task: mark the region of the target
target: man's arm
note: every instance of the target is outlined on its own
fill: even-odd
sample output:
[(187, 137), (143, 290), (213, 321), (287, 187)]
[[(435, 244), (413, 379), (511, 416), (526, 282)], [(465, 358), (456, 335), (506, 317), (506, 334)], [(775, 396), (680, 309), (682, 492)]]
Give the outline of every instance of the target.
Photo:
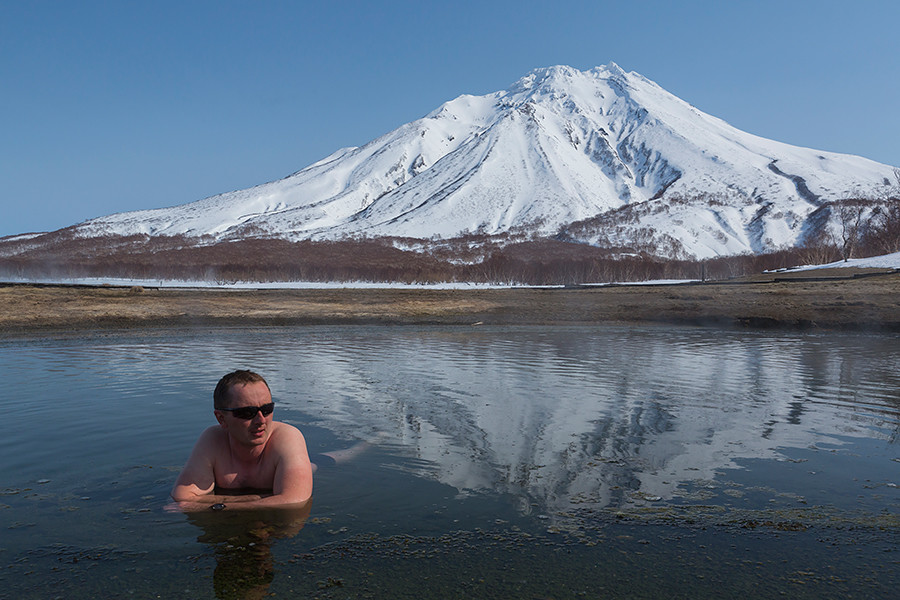
[(261, 499), (257, 502), (274, 504), (278, 498), (284, 504), (294, 504), (306, 502), (312, 497), (313, 485), (313, 473), (304, 437), (300, 431), (294, 427), (285, 424), (278, 438), (278, 448), (280, 459), (276, 467), (275, 476), (273, 484), (273, 496)]
[(172, 498), (185, 509), (208, 508), (211, 504), (231, 502), (245, 502), (259, 499), (259, 496), (226, 496), (212, 494), (215, 487), (215, 478), (213, 465), (216, 449), (216, 437), (219, 433), (217, 426), (213, 426), (203, 432), (195, 446), (184, 468), (176, 481), (171, 494)]
[[(271, 447), (266, 449), (275, 453), (276, 463), (273, 484), (273, 494), (265, 497), (256, 497), (250, 500), (242, 501), (227, 506), (228, 509), (247, 509), (269, 507), (279, 507), (298, 506), (311, 500), (313, 484), (312, 470), (304, 437), (298, 429), (281, 422), (278, 434), (270, 440)], [(223, 504), (229, 504), (222, 499)]]

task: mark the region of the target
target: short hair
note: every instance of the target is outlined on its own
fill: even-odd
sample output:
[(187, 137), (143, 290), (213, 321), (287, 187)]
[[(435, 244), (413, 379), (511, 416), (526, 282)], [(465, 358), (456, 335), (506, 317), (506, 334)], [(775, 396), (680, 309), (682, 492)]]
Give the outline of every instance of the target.
[(214, 403), (214, 409), (228, 408), (227, 397), (229, 392), (234, 385), (244, 385), (257, 382), (262, 382), (269, 388), (268, 384), (262, 376), (254, 372), (247, 370), (237, 370), (223, 376), (217, 384), (213, 393)]

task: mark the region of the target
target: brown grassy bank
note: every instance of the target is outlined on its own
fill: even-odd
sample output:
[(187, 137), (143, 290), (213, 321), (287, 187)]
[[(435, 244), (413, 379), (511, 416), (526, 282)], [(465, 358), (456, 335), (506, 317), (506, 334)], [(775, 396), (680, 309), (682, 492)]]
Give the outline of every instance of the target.
[(492, 289), (470, 290), (401, 289), (217, 290), (11, 285), (0, 286), (0, 335), (54, 330), (80, 330), (139, 327), (242, 326), (373, 323), (390, 324), (577, 324), (615, 322), (653, 322), (738, 327), (875, 330), (900, 331), (900, 273), (869, 271), (861, 274), (842, 269), (790, 275), (765, 275), (719, 283), (672, 285), (616, 286), (570, 289)]

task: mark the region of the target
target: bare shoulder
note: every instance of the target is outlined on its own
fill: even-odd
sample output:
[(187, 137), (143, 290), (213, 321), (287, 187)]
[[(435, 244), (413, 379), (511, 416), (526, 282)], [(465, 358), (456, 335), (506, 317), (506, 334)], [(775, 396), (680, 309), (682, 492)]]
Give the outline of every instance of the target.
[(282, 422), (273, 422), (271, 440), (280, 444), (288, 444), (300, 442), (304, 442), (304, 438), (300, 430), (292, 425)]
[(216, 425), (207, 428), (202, 432), (195, 445), (192, 455), (198, 458), (204, 458), (205, 460), (214, 461), (217, 456), (221, 453), (223, 448), (227, 446), (227, 434), (220, 426)]
[(205, 429), (200, 436), (197, 443), (198, 446), (216, 446), (227, 442), (227, 436), (225, 431), (220, 425), (213, 425)]
[(280, 455), (293, 454), (301, 450), (306, 452), (306, 445), (304, 437), (299, 429), (289, 424), (281, 422), (273, 422), (273, 430), (269, 442), (270, 448)]

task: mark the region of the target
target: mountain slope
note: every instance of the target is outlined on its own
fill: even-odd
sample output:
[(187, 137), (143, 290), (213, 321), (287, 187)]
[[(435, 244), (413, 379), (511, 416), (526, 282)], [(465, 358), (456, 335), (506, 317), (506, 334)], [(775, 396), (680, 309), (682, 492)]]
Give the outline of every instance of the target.
[(359, 148), (346, 148), (282, 180), (172, 208), (116, 214), (77, 225), (78, 235), (131, 234), (209, 236), (216, 240), (267, 237), (290, 239), (339, 239), (349, 236), (451, 237), (472, 232), (492, 234), (525, 230), (584, 242), (628, 246), (637, 238), (649, 239), (669, 254), (700, 257), (770, 250), (802, 241), (806, 220), (822, 203), (850, 196), (882, 196), (893, 181), (892, 168), (863, 158), (795, 147), (750, 135), (692, 107), (645, 78), (612, 64), (583, 72), (565, 66), (535, 70), (504, 91), (482, 96), (460, 96), (420, 119), (403, 126)]

